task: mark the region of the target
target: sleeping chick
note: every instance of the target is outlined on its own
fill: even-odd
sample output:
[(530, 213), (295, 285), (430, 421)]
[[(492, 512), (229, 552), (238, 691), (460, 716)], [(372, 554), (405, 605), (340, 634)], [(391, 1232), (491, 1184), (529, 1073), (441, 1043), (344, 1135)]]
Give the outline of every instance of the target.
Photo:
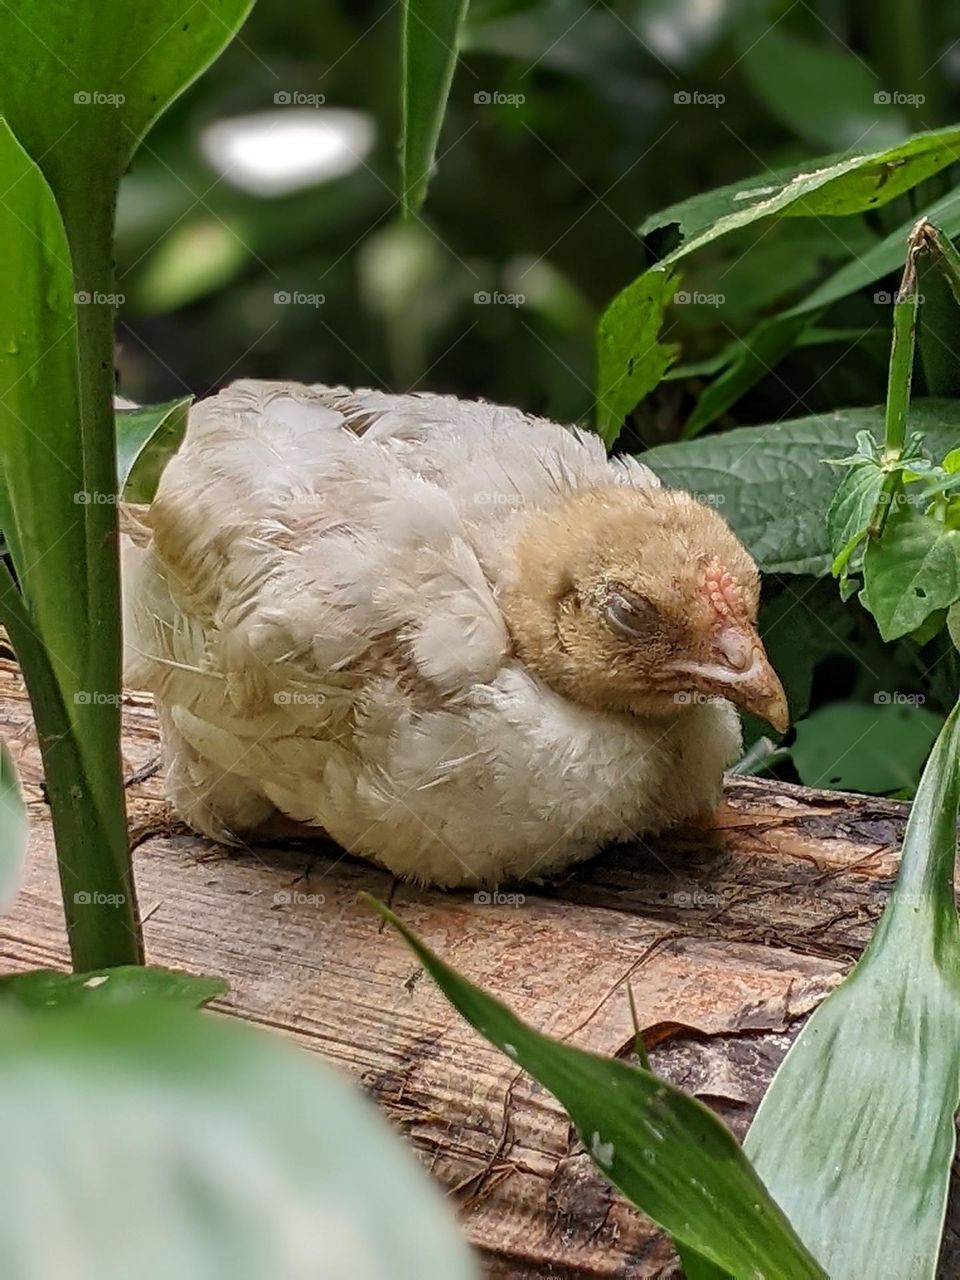
[(250, 838), (282, 815), (405, 877), (442, 886), (485, 885), (554, 873), (614, 840), (633, 839), (710, 812), (720, 799), (723, 771), (740, 750), (738, 707), (786, 728), (786, 699), (755, 630), (759, 587), (756, 565), (717, 512), (681, 492), (667, 490), (632, 457), (609, 461), (598, 438), (505, 408), (444, 397), (242, 381), (194, 407), (183, 448), (169, 464), (151, 508), (126, 512), (125, 581), (126, 680), (155, 694), (161, 721), (168, 797), (191, 827), (222, 842)]

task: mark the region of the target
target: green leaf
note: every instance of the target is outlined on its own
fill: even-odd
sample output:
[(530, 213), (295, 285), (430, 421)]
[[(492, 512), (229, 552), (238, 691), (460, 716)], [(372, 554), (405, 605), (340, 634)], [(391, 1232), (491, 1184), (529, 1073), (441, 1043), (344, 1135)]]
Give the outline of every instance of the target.
[(837, 701), (822, 707), (797, 724), (792, 756), (802, 782), (807, 786), (880, 794), (890, 793), (915, 786), (922, 763), (943, 723), (943, 717), (927, 710), (909, 695), (886, 691), (875, 695), (875, 705)]
[(694, 1275), (714, 1276), (716, 1266), (736, 1276), (762, 1275), (767, 1280), (783, 1280), (787, 1277), (823, 1277), (740, 1151), (733, 1135), (711, 1111), (661, 1078), (619, 1060), (609, 1060), (549, 1039), (514, 1017), (504, 1005), (461, 977), (425, 946), (393, 913), (367, 895), (361, 895), (400, 933), (456, 1009), (494, 1045), (518, 1063), (555, 1096), (570, 1114), (586, 1150), (605, 1175), (686, 1249), (700, 1255), (711, 1267)]
[(828, 537), (834, 557), (832, 572), (837, 577), (844, 571), (852, 553), (866, 535), (868, 525), (884, 485), (885, 474), (873, 459), (864, 459), (853, 464), (843, 478), (832, 501), (827, 515)]
[(908, 505), (900, 505), (890, 513), (881, 538), (869, 540), (864, 557), (864, 591), (861, 598), (874, 616), (883, 639), (889, 641), (917, 630), (931, 612), (948, 608), (960, 598), (960, 532)]
[(812, 1015), (771, 1083), (745, 1141), (745, 1149), (827, 1272), (836, 1278), (868, 1276), (873, 1280), (929, 1280), (935, 1275), (955, 1140), (954, 1115), (960, 1102), (960, 937), (953, 891), (960, 738), (960, 709), (954, 709), (931, 752), (907, 825), (897, 886), (864, 956), (849, 977)]
[(16, 770), (5, 743), (0, 743), (0, 911), (6, 911), (11, 905), (18, 890), (22, 868), (25, 860), (28, 840), (28, 825), (26, 811)]
[(152, 501), (163, 470), (182, 442), (187, 425), (191, 396), (162, 404), (117, 410), (116, 417), (118, 477), (118, 490), (125, 501), (145, 504)]
[(197, 1008), (228, 991), (228, 984), (222, 979), (155, 967), (133, 965), (115, 967), (98, 972), (80, 974), (51, 970), (36, 970), (0, 978), (0, 1002), (9, 1002), (28, 1009), (43, 1009), (95, 1005), (129, 1005), (146, 998), (157, 998), (191, 1008)]
[(904, 114), (888, 101), (874, 99), (884, 88), (875, 74), (853, 53), (804, 40), (781, 28), (744, 23), (739, 43), (745, 75), (769, 113), (809, 144), (839, 149), (861, 146), (866, 139), (872, 146), (893, 145), (910, 132)]
[[(837, 471), (823, 462), (848, 456), (857, 431), (868, 430), (879, 443), (883, 440), (883, 407), (837, 411), (763, 426), (741, 428), (692, 441), (662, 445), (644, 454), (643, 459), (668, 486), (688, 489), (717, 507), (766, 573), (827, 574), (833, 558), (827, 532), (827, 517), (837, 486)], [(960, 427), (960, 409), (954, 401), (919, 401), (911, 404), (910, 426), (924, 433), (928, 450), (938, 456), (956, 442)]]
[(468, 0), (403, 0), (402, 73), (402, 98), (403, 120), (401, 143), (401, 155), (404, 210), (409, 214), (416, 213), (423, 204), (435, 161), (437, 146), (455, 68), (462, 25), (467, 12)]
[[(605, 440), (616, 439), (625, 416), (655, 386), (676, 355), (676, 349), (656, 341), (675, 283), (673, 264), (729, 232), (779, 214), (791, 216), (833, 216), (860, 212), (883, 205), (951, 163), (960, 137), (960, 126), (935, 132), (918, 134), (898, 145), (868, 152), (821, 157), (761, 179), (754, 178), (717, 189), (671, 207), (648, 219), (640, 228), (640, 234), (667, 227), (680, 237), (681, 244), (616, 297), (602, 316), (598, 331), (598, 429)], [(670, 272), (672, 283), (668, 289), (660, 278)]]
[[(0, 1164), (0, 1272), (6, 1280), (47, 1280), (68, 1274), (75, 1280), (168, 1280), (174, 1276), (229, 1280), (476, 1280), (477, 1268), (437, 1187), (368, 1101), (316, 1058), (241, 1025), (156, 1002), (117, 1007), (90, 1003), (83, 1008), (55, 1009), (41, 1017), (7, 1009), (0, 1020), (0, 1118), (5, 1158)], [(42, 1231), (27, 1206), (40, 1187), (45, 1207)]]

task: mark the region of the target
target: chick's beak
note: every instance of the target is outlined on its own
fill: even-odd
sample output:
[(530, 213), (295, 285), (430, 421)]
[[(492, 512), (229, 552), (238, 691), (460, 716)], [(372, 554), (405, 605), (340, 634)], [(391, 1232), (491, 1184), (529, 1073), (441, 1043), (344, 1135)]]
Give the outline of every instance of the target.
[(752, 661), (742, 680), (730, 684), (729, 699), (742, 710), (756, 715), (765, 720), (781, 735), (789, 729), (789, 713), (785, 691), (758, 638)]
[(758, 634), (750, 626), (732, 626), (725, 629), (716, 640), (716, 648), (705, 662), (675, 662), (674, 668), (689, 675), (700, 690), (708, 695), (724, 697), (744, 711), (762, 717), (779, 733), (785, 733), (789, 726), (788, 704), (782, 684), (768, 658)]

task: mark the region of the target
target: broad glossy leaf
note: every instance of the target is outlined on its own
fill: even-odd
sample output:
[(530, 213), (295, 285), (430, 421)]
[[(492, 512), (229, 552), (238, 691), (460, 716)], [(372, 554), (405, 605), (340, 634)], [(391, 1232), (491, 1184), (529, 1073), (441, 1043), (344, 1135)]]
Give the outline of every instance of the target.
[(814, 712), (796, 725), (796, 738), (791, 753), (802, 782), (808, 786), (879, 794), (891, 793), (914, 788), (922, 764), (943, 723), (944, 718), (897, 691), (887, 691), (876, 695), (873, 705), (841, 701), (832, 702)]
[(163, 470), (180, 445), (186, 429), (191, 398), (187, 397), (161, 404), (116, 411), (118, 490), (125, 501), (145, 504), (152, 501)]
[(932, 612), (948, 608), (960, 598), (960, 530), (947, 527), (939, 520), (911, 506), (901, 506), (892, 511), (880, 538), (869, 540), (864, 557), (864, 591), (860, 597), (873, 614), (883, 639), (890, 641), (917, 630)]
[(228, 991), (228, 984), (223, 979), (155, 967), (132, 965), (115, 967), (95, 973), (70, 973), (52, 970), (34, 970), (0, 978), (0, 1003), (9, 1002), (28, 1009), (45, 1009), (93, 1005), (129, 1005), (146, 998), (162, 999), (188, 1008), (197, 1008)]
[(930, 1280), (935, 1274), (955, 1140), (954, 1117), (960, 1098), (960, 933), (953, 893), (960, 738), (960, 708), (951, 714), (930, 756), (909, 818), (896, 888), (864, 956), (848, 978), (812, 1015), (775, 1076), (745, 1141), (745, 1149), (827, 1273), (837, 1279), (868, 1276), (873, 1280)]
[[(0, 1125), (5, 1147), (0, 1169), (0, 1272), (6, 1280), (131, 1280), (197, 1277), (216, 1280), (475, 1280), (478, 1271), (437, 1188), (370, 1103), (319, 1060), (251, 1028), (158, 1003), (142, 1002), (124, 1008), (95, 1005), (34, 1015), (5, 1010), (0, 1025)], [(40, 1195), (44, 1205), (42, 1230), (33, 1211)]]
[[(0, 314), (0, 518), (28, 606), (68, 696), (86, 687), (73, 657), (88, 645), (85, 558), (86, 493), (84, 486), (77, 392), (77, 342), (72, 269), (63, 224), (50, 188), (5, 121), (0, 118), (0, 183), (6, 193), (0, 204), (0, 273), (5, 284)], [(69, 608), (64, 596), (69, 583)]]
[(823, 1277), (744, 1157), (733, 1135), (711, 1111), (658, 1076), (615, 1059), (606, 1059), (547, 1038), (513, 1016), (507, 1008), (444, 964), (388, 909), (363, 894), (398, 931), (453, 1005), (488, 1040), (534, 1076), (568, 1110), (586, 1150), (605, 1175), (682, 1246), (705, 1259), (710, 1267), (693, 1275), (713, 1277), (718, 1267), (736, 1276), (783, 1280), (787, 1277)]
[(26, 812), (15, 767), (5, 743), (0, 743), (0, 912), (10, 908), (18, 890), (22, 868), (26, 855), (28, 836), (28, 828)]
[(858, 543), (862, 541), (884, 484), (884, 473), (875, 461), (866, 458), (851, 466), (843, 475), (827, 514), (828, 536), (834, 559), (832, 570), (835, 575), (843, 571)]
[(954, 127), (936, 132), (918, 134), (896, 146), (814, 159), (798, 166), (717, 189), (671, 207), (648, 219), (640, 228), (640, 234), (668, 228), (680, 238), (680, 245), (614, 299), (598, 326), (598, 428), (607, 441), (616, 438), (624, 417), (657, 383), (676, 352), (656, 340), (671, 293), (660, 279), (682, 258), (731, 231), (776, 215), (822, 216), (854, 213), (881, 206), (952, 162), (960, 136), (960, 128)]
[(745, 24), (739, 42), (742, 66), (747, 78), (769, 113), (811, 145), (835, 148), (892, 145), (910, 133), (904, 113), (888, 100), (875, 100), (882, 85), (863, 61), (838, 44), (812, 43), (768, 22), (759, 28), (752, 22)]
[[(643, 455), (643, 459), (668, 486), (684, 488), (715, 504), (767, 573), (810, 573), (818, 576), (829, 572), (832, 556), (827, 533), (827, 514), (838, 484), (838, 470), (822, 461), (850, 455), (858, 430), (869, 430), (879, 443), (883, 437), (883, 407), (845, 410), (756, 427), (741, 428), (692, 441), (659, 446)], [(911, 405), (910, 429), (924, 432), (930, 456), (939, 457), (955, 443), (960, 427), (960, 409), (955, 401), (917, 401)]]
[(402, 91), (403, 125), (401, 143), (403, 202), (407, 212), (415, 213), (423, 203), (435, 160), (437, 145), (456, 64), (461, 29), (468, 7), (468, 0), (403, 0)]

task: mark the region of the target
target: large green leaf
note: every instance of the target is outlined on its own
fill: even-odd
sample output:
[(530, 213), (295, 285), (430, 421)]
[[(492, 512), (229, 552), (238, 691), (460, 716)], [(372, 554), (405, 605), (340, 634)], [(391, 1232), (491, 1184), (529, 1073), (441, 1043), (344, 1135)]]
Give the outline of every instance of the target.
[(827, 1272), (838, 1280), (868, 1276), (873, 1280), (928, 1280), (935, 1274), (955, 1140), (954, 1115), (960, 1101), (960, 935), (952, 888), (959, 793), (960, 707), (951, 714), (931, 754), (909, 817), (896, 889), (865, 954), (850, 976), (812, 1015), (771, 1084), (746, 1139), (745, 1148), (772, 1191)]
[(917, 630), (931, 613), (948, 607), (960, 599), (960, 531), (912, 506), (903, 505), (892, 511), (885, 525), (882, 538), (869, 540), (864, 555), (864, 597), (884, 640), (892, 640)]
[(147, 998), (163, 999), (189, 1008), (196, 1008), (227, 992), (228, 984), (222, 979), (155, 967), (129, 965), (92, 973), (69, 973), (52, 970), (32, 970), (24, 973), (0, 977), (0, 1002), (9, 1002), (31, 1010), (107, 1004), (128, 1005)]
[[(126, 1007), (95, 1005), (38, 1015), (5, 1011), (0, 1028), (0, 1123), (5, 1154), (0, 1166), (0, 1272), (5, 1280), (131, 1280), (171, 1280), (473, 1280), (478, 1273), (437, 1188), (369, 1103), (317, 1060), (249, 1028), (164, 1005), (144, 1002)], [(35, 1213), (39, 1196), (44, 1206), (41, 1230)]]
[(118, 481), (118, 491), (127, 502), (147, 504), (152, 501), (163, 470), (182, 442), (187, 425), (191, 396), (160, 404), (117, 410), (116, 417)]
[(415, 213), (423, 204), (435, 160), (437, 145), (456, 64), (462, 25), (466, 15), (469, 0), (403, 0), (402, 77), (402, 100), (403, 120), (401, 144), (403, 203), (408, 212)]
[(809, 786), (877, 794), (890, 793), (913, 787), (922, 764), (943, 722), (943, 717), (917, 704), (917, 699), (893, 690), (875, 695), (874, 705), (837, 701), (822, 707), (797, 724), (795, 742), (790, 751), (802, 782)]
[[(643, 459), (668, 486), (685, 488), (718, 507), (766, 573), (829, 573), (832, 558), (827, 530), (827, 514), (838, 484), (838, 470), (822, 461), (850, 455), (858, 430), (869, 430), (878, 442), (883, 441), (883, 407), (845, 410), (763, 426), (742, 428), (697, 440), (660, 446), (643, 455)], [(954, 401), (918, 400), (910, 406), (910, 429), (925, 433), (928, 452), (939, 457), (955, 444), (960, 432), (960, 410)]]
[(744, 181), (697, 196), (654, 215), (640, 227), (641, 234), (668, 229), (681, 240), (678, 246), (613, 300), (598, 326), (598, 428), (607, 441), (615, 440), (625, 416), (657, 383), (676, 352), (656, 339), (676, 282), (674, 263), (731, 231), (779, 214), (793, 216), (830, 216), (854, 213), (881, 206), (954, 161), (960, 128), (953, 127), (936, 132), (919, 134), (893, 147), (815, 158), (802, 165)]
[(28, 831), (26, 812), (15, 767), (5, 744), (0, 742), (0, 911), (6, 910), (12, 903), (19, 887), (21, 872), (27, 849)]
[(840, 46), (830, 47), (802, 39), (781, 27), (751, 22), (743, 24), (740, 41), (741, 63), (747, 78), (769, 112), (810, 145), (837, 148), (892, 145), (910, 133), (904, 113), (885, 96), (879, 79), (860, 58)]
[(688, 1263), (688, 1275), (705, 1280), (720, 1273), (771, 1280), (823, 1276), (741, 1152), (733, 1135), (709, 1109), (651, 1072), (617, 1060), (609, 1060), (550, 1039), (515, 1018), (506, 1007), (445, 965), (388, 909), (366, 897), (400, 933), (452, 1004), (482, 1035), (530, 1073), (561, 1102), (575, 1124), (584, 1147), (604, 1174), (678, 1242)]

